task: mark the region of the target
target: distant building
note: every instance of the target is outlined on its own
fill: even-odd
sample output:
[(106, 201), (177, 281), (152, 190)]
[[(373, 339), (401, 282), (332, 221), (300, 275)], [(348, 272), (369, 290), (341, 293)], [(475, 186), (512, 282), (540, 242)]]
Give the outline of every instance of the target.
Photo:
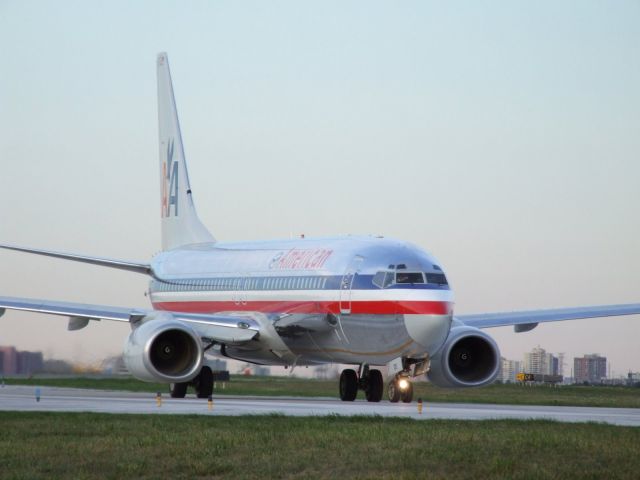
[(4, 375), (28, 375), (43, 371), (43, 356), (41, 352), (18, 351), (12, 346), (6, 347), (0, 347), (0, 351), (1, 367), (0, 372)]
[(106, 358), (101, 362), (100, 369), (103, 374), (108, 375), (125, 376), (129, 376), (130, 374), (125, 364), (124, 359), (122, 355), (119, 355)]
[(607, 377), (606, 372), (606, 357), (599, 356), (598, 354), (590, 354), (578, 358), (574, 358), (574, 377), (576, 383), (601, 383), (601, 381)]
[(524, 360), (523, 365), (525, 373), (548, 375), (559, 375), (560, 363), (559, 359), (550, 353), (548, 353), (542, 348), (538, 346), (528, 353), (524, 353)]
[(7, 347), (0, 347), (0, 355), (3, 359), (2, 366), (2, 373), (5, 375), (13, 375), (17, 374), (17, 352), (15, 347), (9, 346)]
[(207, 358), (206, 360), (206, 364), (214, 371), (224, 371), (228, 370), (227, 367), (227, 362), (224, 360), (217, 358)]
[(43, 361), (43, 372), (53, 374), (71, 374), (73, 371), (73, 366), (69, 363), (63, 360), (50, 359)]
[(640, 372), (633, 372), (629, 371), (627, 377), (627, 385), (634, 386), (632, 385), (640, 384)]
[(253, 374), (256, 376), (269, 376), (270, 374), (270, 369), (269, 367), (257, 365), (253, 367)]
[(43, 356), (42, 352), (18, 351), (17, 356), (18, 374), (29, 375), (43, 371)]
[(498, 378), (501, 382), (506, 383), (514, 383), (517, 381), (516, 376), (519, 373), (523, 372), (523, 362), (519, 361), (509, 360), (503, 357), (501, 359), (501, 369)]
[(333, 379), (337, 377), (337, 373), (336, 366), (332, 364), (326, 364), (320, 365), (312, 368), (314, 378), (324, 380)]

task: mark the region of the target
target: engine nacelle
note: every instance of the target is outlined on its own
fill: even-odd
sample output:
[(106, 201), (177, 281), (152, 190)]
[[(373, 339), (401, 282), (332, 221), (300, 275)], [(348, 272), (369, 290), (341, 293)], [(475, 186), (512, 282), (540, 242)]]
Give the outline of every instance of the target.
[(499, 372), (500, 354), (497, 344), (490, 336), (477, 328), (466, 326), (453, 327), (448, 337), (441, 349), (431, 359), (428, 377), (431, 382), (442, 387), (473, 387), (485, 385), (494, 381)]
[(143, 320), (141, 324), (134, 329), (125, 342), (124, 351), (124, 361), (130, 373), (135, 377), (144, 381), (156, 381), (172, 383), (187, 382), (194, 378), (200, 371), (203, 360), (203, 350), (200, 338), (190, 326), (173, 318), (169, 313), (151, 319)]

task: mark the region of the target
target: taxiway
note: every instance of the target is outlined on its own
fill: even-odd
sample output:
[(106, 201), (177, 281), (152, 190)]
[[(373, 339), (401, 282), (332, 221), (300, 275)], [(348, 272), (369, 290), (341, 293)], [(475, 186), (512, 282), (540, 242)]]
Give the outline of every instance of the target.
[[(184, 399), (172, 399), (164, 392), (160, 407), (155, 395), (150, 393), (73, 389), (52, 387), (4, 386), (0, 388), (0, 411), (100, 412), (107, 413), (152, 414), (244, 415), (280, 414), (294, 416), (355, 415), (372, 415), (402, 417), (417, 419), (448, 419), (471, 420), (502, 419), (546, 419), (564, 422), (601, 422), (618, 425), (640, 426), (640, 409), (617, 408), (538, 406), (481, 404), (424, 403), (422, 413), (418, 413), (417, 403), (405, 404), (392, 404), (386, 401), (378, 403), (369, 403), (365, 401), (345, 402), (327, 398), (253, 397), (243, 397), (220, 395), (214, 397), (210, 408), (206, 399), (198, 399), (191, 396)], [(40, 400), (35, 399), (38, 392)]]

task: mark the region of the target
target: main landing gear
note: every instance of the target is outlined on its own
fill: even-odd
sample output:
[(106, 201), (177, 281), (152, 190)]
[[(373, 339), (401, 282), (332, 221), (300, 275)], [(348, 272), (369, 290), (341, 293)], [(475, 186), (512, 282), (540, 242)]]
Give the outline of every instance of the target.
[(376, 369), (370, 369), (367, 364), (360, 366), (359, 373), (352, 369), (346, 369), (342, 371), (339, 384), (340, 398), (343, 401), (354, 401), (357, 395), (359, 389), (364, 391), (366, 400), (370, 402), (378, 402), (382, 399), (384, 384), (382, 373)]
[(208, 366), (203, 366), (199, 374), (190, 382), (174, 383), (170, 384), (170, 394), (172, 398), (184, 398), (187, 392), (188, 386), (193, 386), (196, 392), (197, 398), (207, 398), (213, 394), (213, 372)]

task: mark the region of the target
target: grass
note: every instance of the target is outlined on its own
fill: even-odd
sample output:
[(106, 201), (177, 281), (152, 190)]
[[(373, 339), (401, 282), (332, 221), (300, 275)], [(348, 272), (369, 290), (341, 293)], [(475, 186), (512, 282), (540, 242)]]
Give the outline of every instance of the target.
[(422, 421), (376, 417), (309, 417), (305, 418), (273, 416), (217, 417), (153, 415), (122, 415), (79, 413), (34, 413), (0, 412), (2, 431), (0, 438), (0, 476), (5, 479), (22, 478), (227, 478), (250, 479), (273, 478), (291, 479), (302, 478), (434, 478), (476, 479), (480, 478), (541, 479), (561, 479), (638, 478), (640, 463), (637, 447), (640, 443), (640, 428), (611, 426), (602, 424), (565, 424), (546, 421)]
[[(492, 403), (497, 404), (532, 405), (577, 406), (640, 408), (640, 389), (623, 387), (577, 386), (550, 387), (546, 386), (495, 385), (480, 388), (464, 389), (443, 389), (424, 382), (415, 382), (414, 399), (421, 397), (426, 402)], [(289, 377), (256, 377), (232, 376), (231, 382), (227, 382), (224, 391), (218, 381), (214, 395), (302, 396), (337, 397), (338, 380), (320, 380)], [(28, 379), (5, 379), (6, 384), (24, 384), (36, 386), (50, 386), (148, 392), (168, 392), (165, 384), (146, 383), (130, 378), (49, 378), (43, 377)], [(361, 391), (358, 398), (364, 398)]]

